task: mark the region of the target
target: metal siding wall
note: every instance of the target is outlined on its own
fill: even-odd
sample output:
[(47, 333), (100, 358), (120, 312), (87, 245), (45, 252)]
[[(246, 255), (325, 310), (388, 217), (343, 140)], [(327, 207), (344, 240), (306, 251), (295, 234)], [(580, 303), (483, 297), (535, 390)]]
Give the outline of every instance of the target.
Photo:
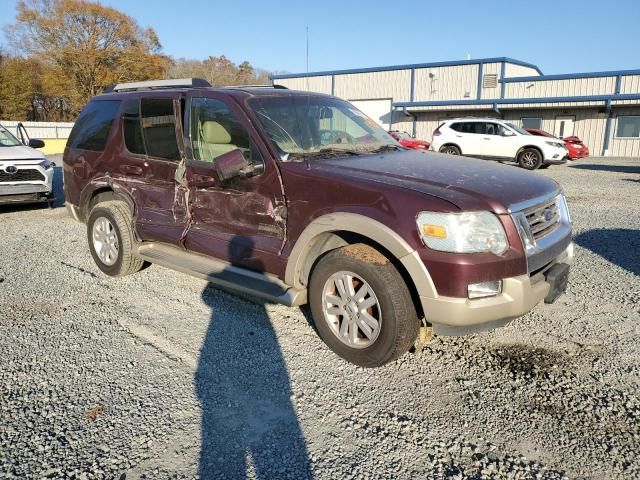
[[(415, 78), (415, 88), (414, 101), (462, 100), (465, 100), (465, 93), (469, 92), (467, 99), (475, 99), (477, 94), (478, 72), (478, 65), (463, 65), (459, 66), (416, 69)], [(435, 77), (429, 78), (431, 72)]]
[(411, 70), (407, 69), (403, 70), (339, 75), (335, 75), (335, 95), (342, 98), (350, 100), (391, 98), (395, 101), (410, 101), (410, 90)]
[(640, 138), (616, 138), (618, 119), (618, 117), (628, 115), (640, 115), (640, 108), (625, 108), (614, 109), (615, 117), (612, 122), (611, 134), (609, 148), (609, 156), (634, 157), (640, 157)]
[(629, 94), (640, 93), (640, 75), (634, 75), (630, 76), (621, 76), (621, 89), (620, 93), (625, 94)]
[(298, 90), (315, 92), (320, 93), (331, 94), (331, 83), (332, 81), (331, 76), (319, 76), (315, 77), (281, 79), (275, 80), (275, 83), (281, 85), (293, 90)]
[[(30, 122), (26, 121), (22, 122), (25, 127), (30, 138), (47, 139), (67, 139), (70, 133), (74, 123), (70, 122)], [(0, 122), (7, 130), (16, 135), (16, 128), (19, 122), (15, 121), (0, 121)]]
[(610, 77), (598, 77), (558, 80), (514, 82), (506, 84), (505, 98), (528, 98), (551, 97), (576, 96), (583, 96), (605, 94), (613, 94), (615, 90), (616, 76)]
[(605, 114), (598, 113), (598, 109), (583, 109), (561, 110), (556, 109), (540, 110), (522, 109), (524, 110), (517, 110), (503, 111), (506, 120), (521, 126), (520, 119), (523, 117), (535, 117), (542, 118), (542, 130), (546, 131), (550, 133), (554, 133), (556, 116), (575, 116), (574, 134), (581, 138), (584, 143), (589, 148), (590, 154), (596, 156), (601, 155), (604, 139), (606, 124), (606, 118)]
[(535, 76), (539, 76), (538, 71), (532, 68), (514, 64), (506, 63), (505, 68), (505, 77), (514, 77)]

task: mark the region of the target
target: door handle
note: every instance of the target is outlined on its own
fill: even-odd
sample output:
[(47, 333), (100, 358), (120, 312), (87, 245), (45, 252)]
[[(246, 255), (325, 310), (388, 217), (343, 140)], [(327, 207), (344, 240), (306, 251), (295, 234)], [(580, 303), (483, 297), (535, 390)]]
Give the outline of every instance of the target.
[(143, 174), (143, 170), (141, 167), (132, 165), (123, 165), (122, 169), (124, 173), (131, 175), (140, 176)]
[(491, 140), (491, 138), (484, 137), (483, 140)]
[(193, 177), (194, 182), (195, 186), (200, 187), (208, 187), (213, 186), (216, 184), (216, 180), (214, 177), (205, 175), (194, 174)]

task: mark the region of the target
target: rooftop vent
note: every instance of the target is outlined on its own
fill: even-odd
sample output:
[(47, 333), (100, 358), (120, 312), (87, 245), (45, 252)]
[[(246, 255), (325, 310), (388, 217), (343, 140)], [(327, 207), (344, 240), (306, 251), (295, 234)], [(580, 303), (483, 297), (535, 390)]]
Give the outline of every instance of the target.
[(498, 75), (496, 74), (485, 74), (483, 77), (483, 88), (495, 88), (497, 87), (498, 79)]

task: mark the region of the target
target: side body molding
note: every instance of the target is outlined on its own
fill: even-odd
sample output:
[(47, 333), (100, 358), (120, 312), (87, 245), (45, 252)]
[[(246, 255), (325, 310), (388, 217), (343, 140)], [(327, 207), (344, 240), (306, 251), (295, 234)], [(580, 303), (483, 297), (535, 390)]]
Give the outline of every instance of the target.
[(382, 246), (392, 254), (404, 267), (410, 276), (419, 295), (430, 298), (437, 298), (437, 293), (430, 275), (416, 251), (397, 233), (385, 225), (369, 217), (357, 214), (339, 212), (321, 216), (311, 222), (300, 235), (291, 252), (285, 272), (285, 282), (295, 288), (301, 289), (307, 287), (309, 270), (312, 263), (321, 253), (347, 244), (332, 233), (342, 231), (351, 232), (368, 238)]

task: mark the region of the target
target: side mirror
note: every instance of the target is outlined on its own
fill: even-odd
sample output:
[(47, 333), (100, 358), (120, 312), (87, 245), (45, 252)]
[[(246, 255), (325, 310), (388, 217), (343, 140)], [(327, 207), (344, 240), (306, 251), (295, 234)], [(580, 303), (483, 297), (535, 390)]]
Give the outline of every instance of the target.
[(28, 143), (28, 146), (32, 148), (42, 148), (45, 146), (45, 142), (39, 139), (30, 139)]
[(514, 134), (512, 131), (505, 129), (504, 129), (502, 133), (502, 136), (507, 137), (515, 136), (515, 132)]
[(258, 175), (264, 172), (264, 164), (261, 162), (255, 163), (251, 163), (247, 160), (239, 149), (235, 149), (217, 158), (214, 163), (215, 172), (218, 178), (221, 182), (225, 182), (233, 178), (238, 177), (246, 178)]

